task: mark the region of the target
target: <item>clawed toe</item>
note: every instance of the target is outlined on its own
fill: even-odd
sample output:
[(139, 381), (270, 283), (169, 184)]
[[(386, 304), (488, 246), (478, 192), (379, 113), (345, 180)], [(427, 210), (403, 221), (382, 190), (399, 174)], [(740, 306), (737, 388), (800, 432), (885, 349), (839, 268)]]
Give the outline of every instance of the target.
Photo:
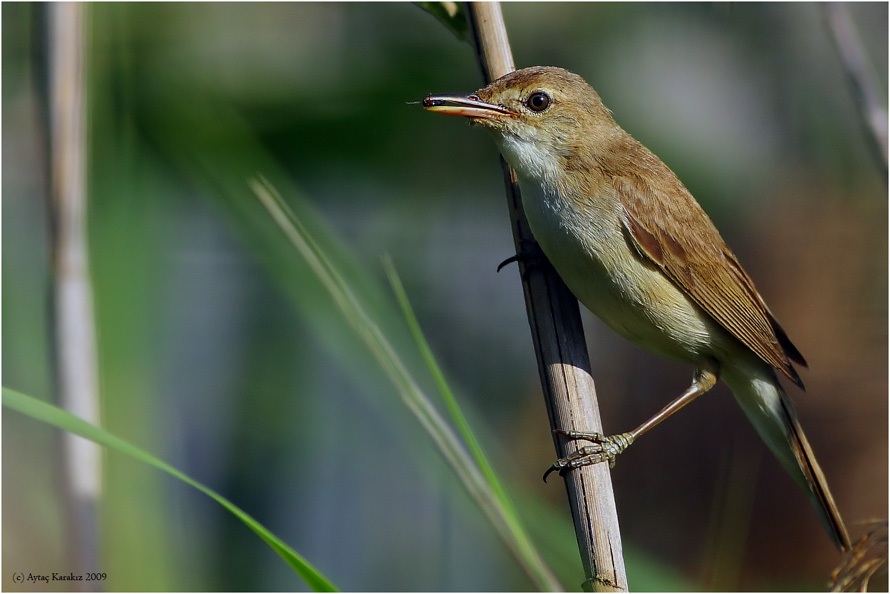
[(557, 472), (562, 476), (574, 469), (589, 465), (609, 461), (610, 467), (614, 466), (615, 458), (627, 448), (633, 441), (632, 433), (625, 433), (607, 436), (597, 432), (589, 432), (554, 430), (555, 433), (571, 441), (586, 441), (592, 444), (580, 448), (559, 459), (544, 472), (543, 479), (545, 483), (550, 473)]

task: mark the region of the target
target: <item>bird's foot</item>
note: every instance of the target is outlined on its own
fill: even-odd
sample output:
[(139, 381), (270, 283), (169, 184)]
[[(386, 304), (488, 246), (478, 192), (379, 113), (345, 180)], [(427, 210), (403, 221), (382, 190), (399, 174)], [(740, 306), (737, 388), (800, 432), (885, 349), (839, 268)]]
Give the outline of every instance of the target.
[(608, 461), (611, 469), (614, 465), (615, 458), (621, 453), (632, 443), (634, 438), (631, 433), (625, 433), (607, 436), (597, 432), (589, 432), (556, 430), (553, 432), (571, 441), (588, 441), (591, 445), (581, 447), (556, 461), (545, 473), (543, 477), (545, 483), (548, 476), (553, 472), (558, 472), (561, 477), (573, 470), (585, 466)]
[(527, 273), (528, 269), (539, 265), (545, 258), (541, 249), (535, 240), (530, 239), (520, 241), (520, 249), (518, 253), (506, 259), (499, 264), (497, 268), (497, 272), (509, 264), (516, 262), (524, 265)]

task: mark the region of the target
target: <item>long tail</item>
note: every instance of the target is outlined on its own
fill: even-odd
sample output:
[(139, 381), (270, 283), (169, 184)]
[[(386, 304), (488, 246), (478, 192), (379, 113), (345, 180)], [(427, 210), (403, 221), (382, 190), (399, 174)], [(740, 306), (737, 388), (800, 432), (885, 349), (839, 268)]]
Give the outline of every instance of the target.
[(806, 491), (812, 503), (820, 515), (823, 525), (838, 547), (842, 550), (850, 549), (850, 540), (844, 523), (808, 440), (800, 424), (792, 402), (782, 389), (772, 370), (761, 367), (756, 374), (743, 374), (727, 373), (723, 377), (748, 417), (762, 438), (784, 467)]

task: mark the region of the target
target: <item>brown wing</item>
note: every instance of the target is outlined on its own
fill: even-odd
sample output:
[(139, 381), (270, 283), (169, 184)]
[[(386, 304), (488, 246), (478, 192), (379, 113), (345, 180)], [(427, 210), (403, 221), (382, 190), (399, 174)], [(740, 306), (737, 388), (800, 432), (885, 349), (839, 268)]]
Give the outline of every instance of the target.
[(667, 167), (658, 162), (656, 169), (663, 169), (657, 179), (664, 180), (665, 171), (671, 179), (670, 196), (659, 196), (644, 179), (616, 178), (614, 182), (624, 205), (623, 223), (629, 237), (639, 253), (658, 267), (700, 307), (747, 347), (802, 388), (804, 384), (788, 358), (802, 365), (806, 363), (766, 306), (751, 280), (705, 213)]

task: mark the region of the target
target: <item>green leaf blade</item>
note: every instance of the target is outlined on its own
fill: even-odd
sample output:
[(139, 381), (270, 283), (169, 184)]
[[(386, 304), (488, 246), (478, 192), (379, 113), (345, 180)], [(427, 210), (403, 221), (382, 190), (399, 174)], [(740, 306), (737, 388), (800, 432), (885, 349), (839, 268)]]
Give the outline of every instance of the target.
[(329, 579), (289, 546), (244, 511), (224, 497), (165, 462), (119, 437), (85, 421), (55, 406), (3, 386), (2, 393), (2, 405), (19, 413), (90, 440), (111, 450), (124, 454), (160, 470), (178, 479), (209, 496), (239, 519), (256, 534), (291, 567), (316, 592), (334, 592), (338, 590)]

